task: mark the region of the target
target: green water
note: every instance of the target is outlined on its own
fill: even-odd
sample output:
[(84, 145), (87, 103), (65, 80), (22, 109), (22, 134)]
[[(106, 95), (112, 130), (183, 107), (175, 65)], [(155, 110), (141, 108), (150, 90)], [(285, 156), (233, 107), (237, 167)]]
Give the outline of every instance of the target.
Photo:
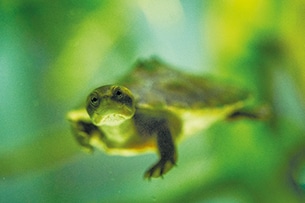
[[(1, 1), (0, 6), (0, 89), (1, 95), (0, 116), (1, 120), (0, 137), (0, 202), (209, 202), (302, 202), (304, 194), (305, 174), (304, 168), (305, 152), (304, 103), (305, 71), (304, 30), (301, 7), (305, 6), (302, 1), (294, 0), (291, 4), (280, 1), (198, 1), (84, 1), (65, 1)], [(130, 157), (110, 156), (98, 151), (91, 155), (83, 153), (74, 140), (65, 117), (69, 110), (81, 104), (89, 91), (98, 86), (114, 82), (129, 71), (136, 59), (156, 55), (180, 69), (197, 74), (208, 74), (239, 84), (242, 88), (251, 89), (258, 105), (268, 103), (273, 109), (272, 118), (268, 121), (241, 120), (233, 122), (221, 122), (178, 145), (178, 166), (171, 170), (163, 179), (143, 180), (143, 172), (158, 158), (153, 154)]]

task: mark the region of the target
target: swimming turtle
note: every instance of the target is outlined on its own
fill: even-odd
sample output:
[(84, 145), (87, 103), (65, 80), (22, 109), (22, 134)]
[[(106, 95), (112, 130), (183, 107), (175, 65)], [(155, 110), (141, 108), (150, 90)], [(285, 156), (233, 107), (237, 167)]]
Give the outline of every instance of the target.
[(249, 93), (229, 85), (225, 85), (204, 77), (184, 73), (177, 70), (155, 58), (138, 61), (130, 74), (120, 80), (117, 84), (111, 85), (104, 85), (93, 90), (86, 99), (86, 107), (68, 112), (68, 120), (70, 121), (74, 135), (79, 144), (90, 151), (97, 148), (111, 154), (128, 156), (137, 154), (148, 151), (156, 151), (159, 156), (159, 160), (151, 167), (146, 171), (144, 177), (148, 178), (155, 177), (159, 177), (166, 173), (176, 164), (177, 158), (176, 142), (206, 128), (215, 122), (223, 119), (236, 117), (237, 116), (256, 117), (256, 114), (246, 113), (241, 111), (249, 97)]

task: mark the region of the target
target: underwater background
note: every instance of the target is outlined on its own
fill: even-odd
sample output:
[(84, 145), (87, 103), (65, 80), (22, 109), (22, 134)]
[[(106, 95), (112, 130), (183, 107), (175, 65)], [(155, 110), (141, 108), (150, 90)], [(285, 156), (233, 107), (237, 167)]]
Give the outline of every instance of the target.
[[(247, 0), (208, 0), (204, 1), (168, 0), (113, 0), (54, 0), (50, 1), (36, 0), (1, 0), (0, 5), (0, 117), (1, 121), (0, 136), (0, 202), (214, 202), (237, 203), (266, 202), (303, 202), (305, 192), (305, 122), (305, 2), (301, 0)], [(157, 56), (181, 70), (200, 75), (208, 74), (237, 84), (242, 88), (252, 91), (258, 105), (271, 105), (272, 117), (267, 121), (240, 120), (232, 122), (222, 121), (178, 145), (178, 165), (161, 179), (143, 180), (143, 172), (158, 159), (154, 153), (131, 157), (109, 156), (97, 150), (92, 155), (84, 153), (73, 138), (66, 116), (67, 112), (81, 104), (92, 89), (103, 84), (110, 84), (129, 72), (137, 59)]]

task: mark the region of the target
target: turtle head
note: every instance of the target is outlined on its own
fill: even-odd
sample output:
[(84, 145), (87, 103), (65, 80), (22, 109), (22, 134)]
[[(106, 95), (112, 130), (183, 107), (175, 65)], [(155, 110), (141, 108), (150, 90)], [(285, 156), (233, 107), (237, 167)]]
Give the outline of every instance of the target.
[(129, 89), (125, 87), (117, 85), (106, 85), (95, 89), (87, 98), (86, 105), (86, 109), (93, 123), (94, 124), (99, 126), (102, 125), (117, 125), (132, 117), (134, 115), (135, 111), (134, 97)]

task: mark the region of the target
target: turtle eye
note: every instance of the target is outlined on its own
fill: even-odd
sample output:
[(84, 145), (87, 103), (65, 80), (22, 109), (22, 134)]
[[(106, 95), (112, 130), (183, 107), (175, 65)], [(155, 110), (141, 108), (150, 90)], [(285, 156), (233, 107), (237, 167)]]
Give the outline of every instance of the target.
[(94, 95), (93, 94), (90, 98), (90, 101), (93, 106), (95, 106), (95, 107), (99, 105), (100, 100), (99, 100), (98, 96)]
[(123, 93), (121, 89), (117, 88), (119, 89), (117, 89), (114, 91), (114, 95), (118, 98), (122, 98), (123, 97)]

